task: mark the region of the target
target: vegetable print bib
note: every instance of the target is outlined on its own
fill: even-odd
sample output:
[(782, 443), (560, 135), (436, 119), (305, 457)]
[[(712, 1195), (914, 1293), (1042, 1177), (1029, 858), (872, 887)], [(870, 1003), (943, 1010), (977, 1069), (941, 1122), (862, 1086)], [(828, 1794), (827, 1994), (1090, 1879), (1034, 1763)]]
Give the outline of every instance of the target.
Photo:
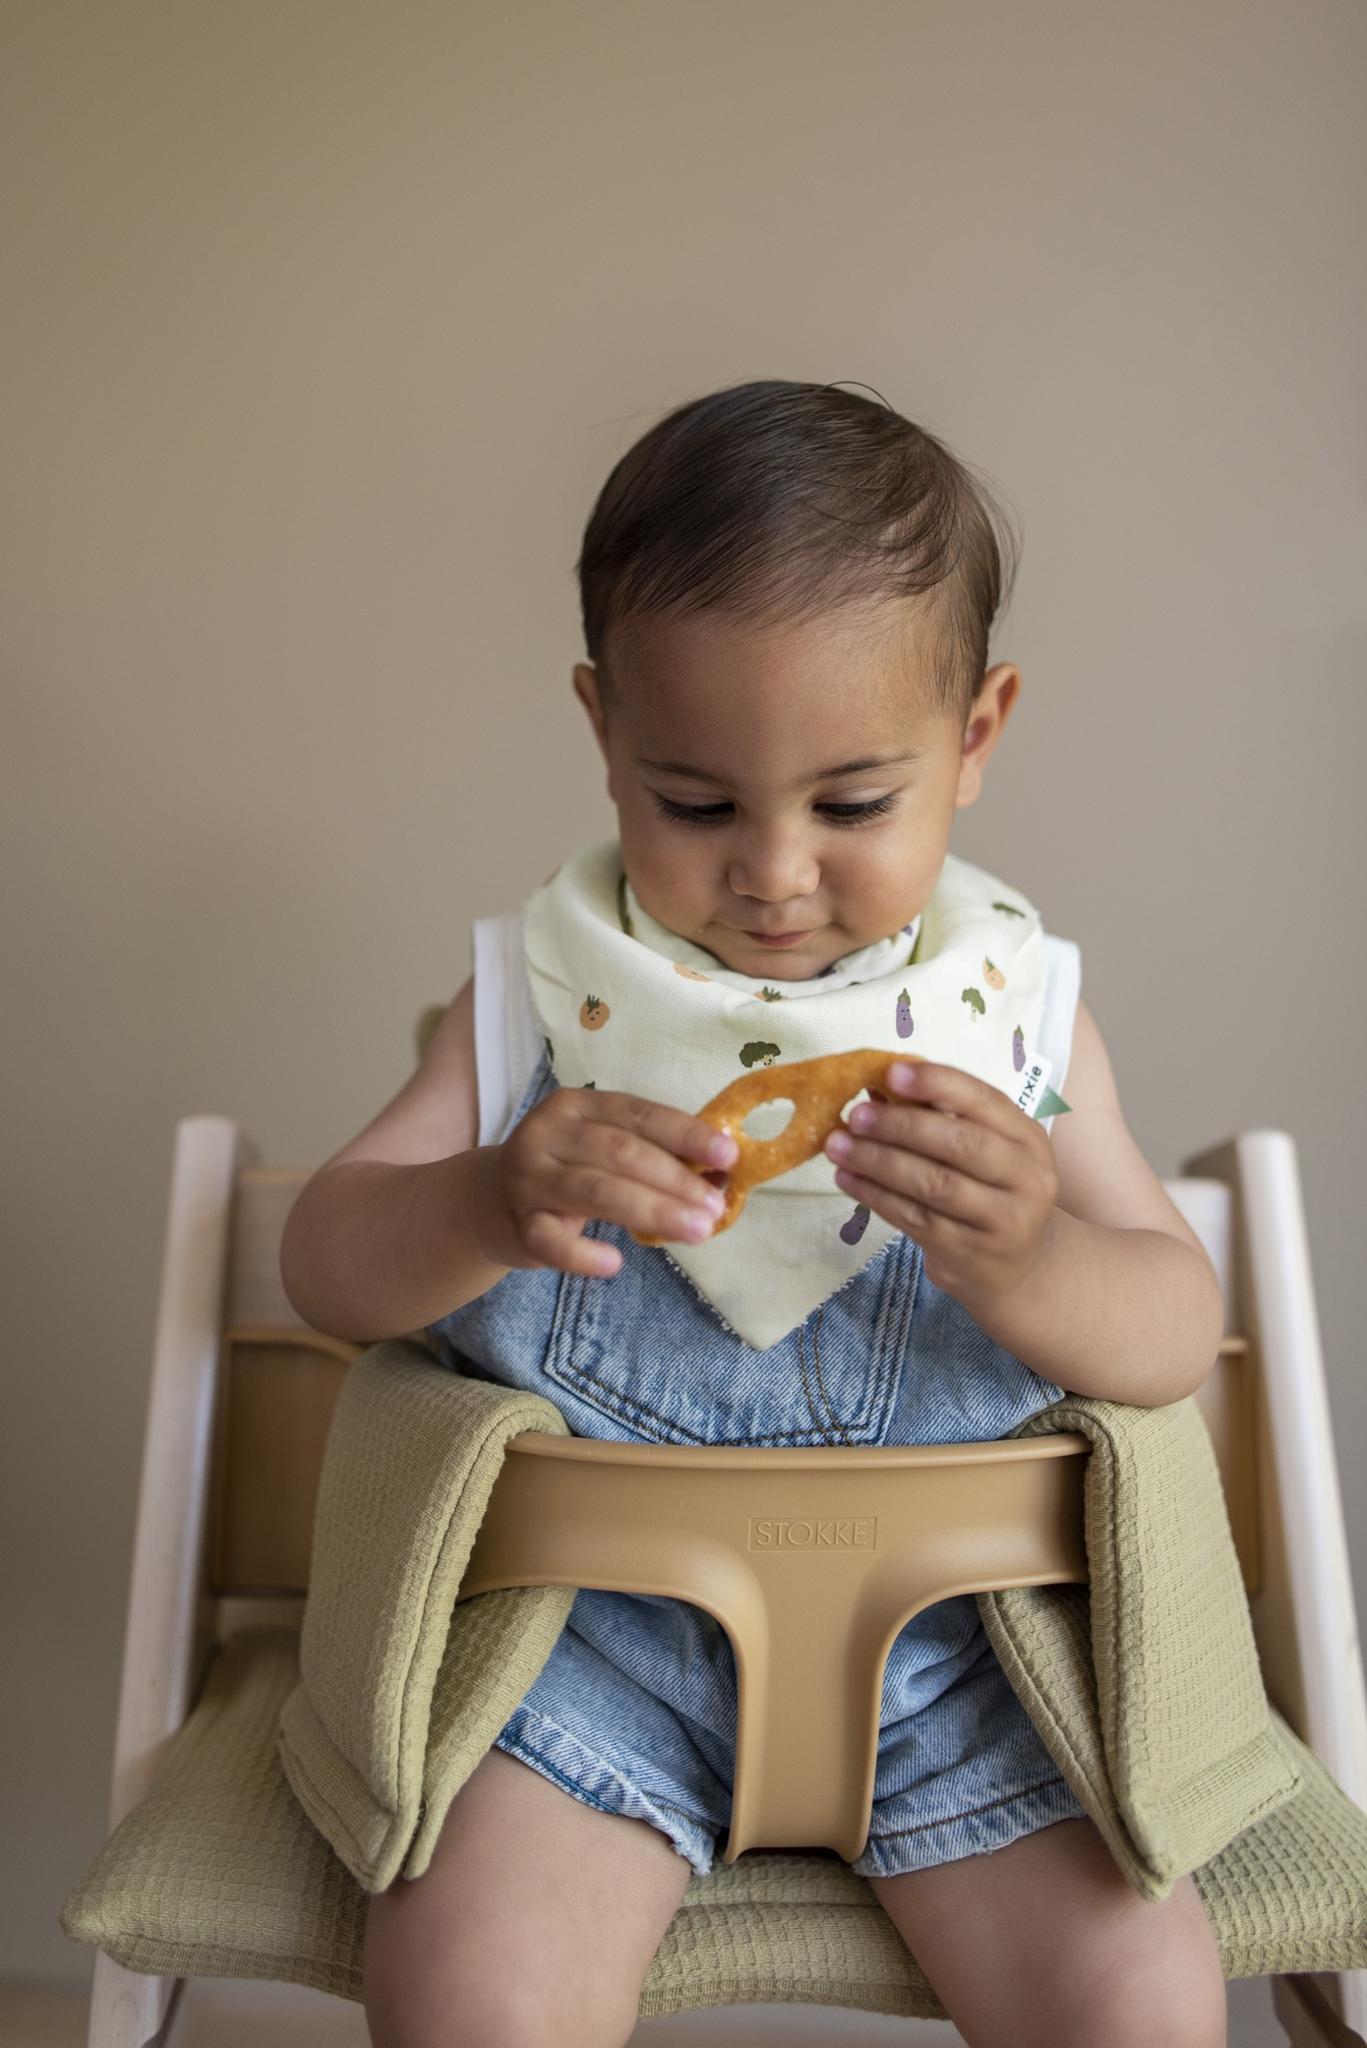
[[(1031, 1115), (1066, 1107), (1047, 1090), (1048, 1066), (1035, 1052), (1044, 1005), (1047, 955), (1040, 915), (1022, 895), (968, 861), (949, 855), (921, 917), (804, 981), (767, 979), (730, 970), (715, 956), (660, 924), (638, 901), (624, 872), (619, 841), (611, 838), (577, 850), (527, 901), (522, 920), (531, 999), (559, 1085), (619, 1090), (693, 1113), (746, 1069), (867, 1047), (906, 1052), (962, 1068), (996, 1087)], [(752, 1190), (736, 1223), (710, 1240), (659, 1247), (741, 1340), (759, 1350), (775, 1345), (901, 1233), (834, 1185), (834, 1164), (822, 1153)], [(745, 1129), (759, 1139), (779, 1134), (791, 1112), (777, 1100), (754, 1111)]]

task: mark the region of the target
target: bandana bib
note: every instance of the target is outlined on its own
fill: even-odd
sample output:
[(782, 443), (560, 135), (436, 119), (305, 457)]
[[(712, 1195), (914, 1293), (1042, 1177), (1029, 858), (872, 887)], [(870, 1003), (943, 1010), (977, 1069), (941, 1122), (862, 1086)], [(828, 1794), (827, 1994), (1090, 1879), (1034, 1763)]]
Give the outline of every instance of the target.
[[(794, 982), (742, 974), (658, 922), (637, 900), (623, 869), (619, 842), (613, 838), (579, 849), (528, 899), (522, 922), (531, 999), (558, 1083), (629, 1093), (693, 1113), (746, 1069), (870, 1046), (960, 1067), (998, 1088), (1032, 1115), (1065, 1107), (1047, 1089), (1048, 1069), (1035, 1048), (1044, 1006), (1047, 955), (1040, 915), (1025, 898), (979, 867), (949, 854), (926, 908), (910, 926), (845, 956), (816, 977)], [(898, 1232), (835, 1185), (833, 1163), (822, 1153), (752, 1190), (736, 1223), (712, 1239), (660, 1248), (735, 1334), (757, 1350), (777, 1344), (831, 1294), (852, 1280)], [(758, 1139), (778, 1135), (791, 1114), (785, 1102), (771, 1102), (754, 1111), (745, 1128)]]

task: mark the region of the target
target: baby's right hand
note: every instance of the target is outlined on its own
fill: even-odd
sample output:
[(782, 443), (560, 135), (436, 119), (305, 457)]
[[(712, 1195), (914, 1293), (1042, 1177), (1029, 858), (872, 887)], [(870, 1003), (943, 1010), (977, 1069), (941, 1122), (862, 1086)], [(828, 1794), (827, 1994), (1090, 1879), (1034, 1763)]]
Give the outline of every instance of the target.
[(590, 1218), (616, 1223), (641, 1236), (698, 1241), (710, 1235), (723, 1206), (723, 1193), (683, 1162), (690, 1159), (707, 1169), (729, 1169), (738, 1157), (737, 1143), (698, 1117), (627, 1093), (561, 1086), (531, 1109), (502, 1144), (489, 1147), (480, 1214), (481, 1248), (489, 1258), (512, 1268), (552, 1267), (565, 1272), (607, 1276), (620, 1269), (622, 1252), (579, 1235)]

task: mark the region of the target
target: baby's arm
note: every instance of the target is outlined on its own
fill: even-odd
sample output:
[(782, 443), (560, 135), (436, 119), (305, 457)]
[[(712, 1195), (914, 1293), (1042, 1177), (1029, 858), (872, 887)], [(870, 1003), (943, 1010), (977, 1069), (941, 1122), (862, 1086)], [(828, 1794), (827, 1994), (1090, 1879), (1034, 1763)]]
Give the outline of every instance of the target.
[(482, 1294), (509, 1270), (480, 1251), (475, 1230), (476, 1187), (485, 1148), (477, 1148), (478, 1108), (473, 1022), (473, 980), (467, 980), (434, 1030), (418, 1067), (391, 1101), (353, 1139), (319, 1167), (300, 1193), (287, 1219), (281, 1245), (281, 1277), (288, 1300), (311, 1327), (358, 1343), (415, 1332)]
[(1218, 1280), (1202, 1244), (1166, 1193), (1126, 1125), (1107, 1050), (1095, 1020), (1079, 1000), (1066, 1082), (1070, 1112), (1055, 1118), (1050, 1135), (1059, 1185), (1045, 1255), (1016, 1302), (1004, 1306), (1003, 1331), (988, 1332), (1019, 1357), (1069, 1391), (1139, 1405), (1160, 1405), (1194, 1393), (1214, 1366), (1223, 1330), (1223, 1304)]
[(419, 1331), (481, 1295), (515, 1267), (550, 1267), (608, 1278), (621, 1267), (621, 1251), (581, 1234), (592, 1217), (661, 1239), (710, 1235), (725, 1198), (697, 1169), (729, 1168), (737, 1153), (736, 1141), (690, 1113), (618, 1091), (558, 1088), (535, 1105), (500, 1144), (479, 1145), (472, 983), (467, 981), (435, 1029), (417, 1070), (390, 1103), (350, 1142), (321, 1166), (302, 1190), (287, 1220), (281, 1248), (281, 1280), (294, 1309), (313, 1327), (360, 1343)]

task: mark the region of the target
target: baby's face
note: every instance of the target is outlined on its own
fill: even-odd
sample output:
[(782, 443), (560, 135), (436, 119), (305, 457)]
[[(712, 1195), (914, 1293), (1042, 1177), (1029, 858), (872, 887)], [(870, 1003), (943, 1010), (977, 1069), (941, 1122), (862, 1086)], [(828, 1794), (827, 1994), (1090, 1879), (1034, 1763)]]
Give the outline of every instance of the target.
[(805, 980), (856, 948), (894, 934), (926, 906), (944, 862), (954, 810), (976, 796), (982, 768), (1018, 682), (1017, 671), (994, 669), (972, 712), (975, 721), (986, 697), (986, 730), (965, 736), (956, 716), (933, 705), (922, 673), (915, 608), (902, 604), (793, 625), (755, 627), (712, 612), (688, 619), (629, 619), (614, 631), (611, 660), (617, 696), (604, 722), (593, 667), (577, 664), (573, 677), (605, 755), (627, 875), (640, 902), (659, 922), (715, 955), (727, 968), (757, 977)]

